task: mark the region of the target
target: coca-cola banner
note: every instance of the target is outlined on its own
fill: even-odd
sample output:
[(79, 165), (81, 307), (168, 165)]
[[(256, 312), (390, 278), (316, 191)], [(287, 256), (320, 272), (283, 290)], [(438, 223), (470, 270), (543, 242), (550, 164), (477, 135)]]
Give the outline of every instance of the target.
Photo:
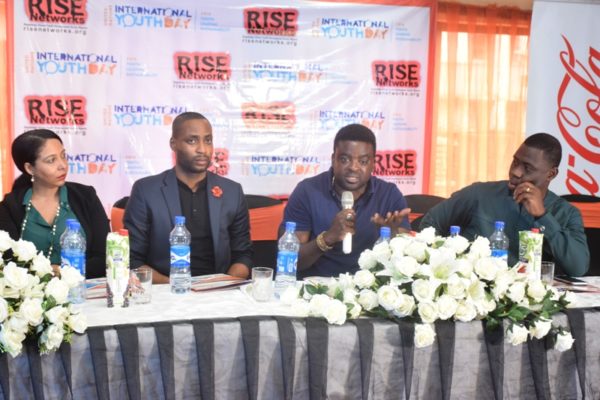
[(527, 135), (543, 131), (553, 134), (561, 141), (563, 148), (563, 157), (558, 177), (552, 182), (551, 189), (558, 194), (586, 194), (599, 197), (600, 179), (600, 3), (596, 1), (559, 2), (555, 1), (535, 1), (533, 8), (530, 44), (527, 122)]
[(212, 122), (215, 148), (212, 170), (240, 182), (246, 193), (288, 195), (299, 181), (329, 169), (334, 137), (341, 126), (357, 122), (372, 128), (378, 139), (375, 174), (396, 184), (405, 193), (422, 193), (427, 175), (427, 117), (430, 38), (433, 0), (402, 0), (383, 4), (295, 0), (227, 1), (167, 0), (15, 0), (12, 4), (14, 56), (14, 130), (17, 134), (32, 128), (51, 128), (63, 138), (68, 154), (70, 180), (94, 185), (107, 208), (120, 197), (128, 195), (133, 181), (173, 166), (169, 140), (173, 118), (183, 111), (200, 111)]

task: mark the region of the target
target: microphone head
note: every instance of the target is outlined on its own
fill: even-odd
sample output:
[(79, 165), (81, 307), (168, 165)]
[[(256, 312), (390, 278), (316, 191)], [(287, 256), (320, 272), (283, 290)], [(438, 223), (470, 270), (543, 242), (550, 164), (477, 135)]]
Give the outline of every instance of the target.
[(349, 209), (353, 207), (354, 200), (352, 192), (348, 191), (344, 191), (343, 193), (342, 191), (341, 201), (342, 207), (346, 209)]

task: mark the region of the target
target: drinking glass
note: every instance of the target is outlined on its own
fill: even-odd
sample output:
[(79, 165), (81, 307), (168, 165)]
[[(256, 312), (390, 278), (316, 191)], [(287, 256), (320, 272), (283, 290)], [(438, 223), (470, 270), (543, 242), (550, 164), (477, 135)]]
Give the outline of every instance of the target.
[(546, 261), (542, 261), (541, 266), (541, 281), (548, 285), (552, 285), (553, 281), (554, 271), (555, 266), (554, 262)]
[(252, 269), (252, 294), (255, 300), (261, 302), (269, 301), (271, 299), (273, 292), (273, 271), (271, 268), (261, 267), (256, 267)]
[(152, 269), (148, 267), (139, 267), (139, 268), (131, 270), (131, 278), (130, 282), (131, 290), (131, 299), (134, 304), (145, 304), (150, 303), (151, 299), (152, 285)]

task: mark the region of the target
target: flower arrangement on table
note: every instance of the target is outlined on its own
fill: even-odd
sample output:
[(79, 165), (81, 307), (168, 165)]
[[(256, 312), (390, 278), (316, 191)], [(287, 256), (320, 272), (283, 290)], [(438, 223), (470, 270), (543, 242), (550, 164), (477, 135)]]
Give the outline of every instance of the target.
[(570, 292), (559, 293), (556, 289), (546, 285), (540, 280), (529, 280), (527, 275), (517, 271), (517, 267), (509, 268), (506, 262), (491, 256), (489, 239), (480, 237), (472, 242), (461, 236), (443, 237), (436, 236), (434, 228), (426, 228), (421, 233), (402, 234), (363, 252), (358, 259), (360, 270), (353, 275), (343, 274), (324, 283), (308, 282), (301, 288), (291, 288), (283, 294), (282, 301), (291, 305), (297, 315), (322, 317), (332, 324), (343, 324), (347, 318), (353, 319), (363, 316), (375, 316), (389, 318), (408, 318), (415, 321), (415, 347), (431, 346), (435, 339), (435, 331), (432, 325), (436, 320), (452, 320), (465, 322), (485, 319), (488, 330), (502, 326), (503, 320), (508, 320), (506, 340), (515, 345), (525, 342), (530, 337), (541, 338), (552, 334), (556, 350), (563, 351), (571, 348), (573, 341), (571, 334), (563, 328), (552, 325), (552, 315), (565, 309), (573, 299)]
[(13, 241), (5, 231), (0, 231), (0, 352), (9, 352), (14, 358), (22, 351), (23, 343), (26, 339), (36, 341), (42, 355), (55, 350), (64, 342), (70, 342), (73, 332), (82, 333), (87, 329), (86, 317), (74, 309), (68, 301), (69, 290), (79, 284), (84, 277), (73, 267), (62, 267), (60, 278), (55, 276), (50, 261), (42, 253), (37, 251), (33, 243), (23, 240)]

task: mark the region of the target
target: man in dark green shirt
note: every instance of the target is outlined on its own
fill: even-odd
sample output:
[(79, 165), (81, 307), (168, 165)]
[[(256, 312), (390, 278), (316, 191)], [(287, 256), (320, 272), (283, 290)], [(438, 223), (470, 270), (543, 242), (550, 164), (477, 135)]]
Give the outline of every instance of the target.
[(582, 276), (588, 270), (590, 257), (580, 211), (548, 189), (549, 184), (557, 175), (562, 153), (560, 142), (550, 134), (538, 133), (527, 138), (514, 155), (509, 171), (509, 181), (475, 183), (454, 193), (450, 198), (430, 210), (421, 221), (420, 229), (433, 226), (439, 235), (447, 235), (451, 225), (461, 226), (461, 235), (471, 240), (478, 236), (490, 237), (494, 230), (494, 221), (501, 220), (505, 222), (505, 232), (509, 239), (509, 267), (518, 262), (519, 231), (537, 228), (544, 234), (543, 260), (555, 260), (557, 271), (573, 276)]

